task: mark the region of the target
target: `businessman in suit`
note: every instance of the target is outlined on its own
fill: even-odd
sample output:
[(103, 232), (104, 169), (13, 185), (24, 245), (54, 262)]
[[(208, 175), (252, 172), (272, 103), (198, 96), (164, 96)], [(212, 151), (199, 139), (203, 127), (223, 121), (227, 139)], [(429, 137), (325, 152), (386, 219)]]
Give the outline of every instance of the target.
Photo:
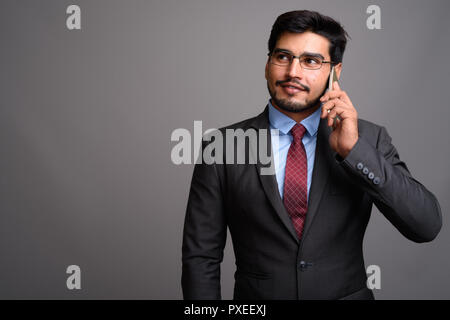
[[(227, 130), (270, 130), (267, 140), (274, 169), (273, 174), (261, 174), (266, 165), (259, 159), (254, 163), (241, 164), (222, 162), (195, 164), (184, 224), (182, 255), (182, 286), (184, 299), (221, 299), (220, 270), (228, 227), (231, 235), (236, 262), (234, 299), (374, 299), (373, 292), (366, 287), (367, 277), (363, 258), (362, 243), (373, 205), (407, 238), (415, 242), (427, 242), (433, 240), (441, 229), (442, 221), (439, 203), (433, 194), (411, 175), (405, 163), (401, 160), (385, 128), (359, 118), (356, 110), (346, 92), (335, 81), (329, 91), (327, 84), (333, 66), (339, 79), (347, 38), (347, 34), (340, 24), (331, 18), (318, 13), (304, 10), (288, 12), (279, 16), (273, 25), (269, 41), (269, 52), (265, 72), (270, 99), (264, 111), (255, 117), (218, 130), (223, 133)], [(242, 149), (233, 146), (234, 150), (249, 155), (250, 146)], [(204, 140), (202, 145), (203, 151), (211, 141)], [(230, 149), (223, 147), (223, 159)], [(226, 139), (226, 145), (235, 140)]]

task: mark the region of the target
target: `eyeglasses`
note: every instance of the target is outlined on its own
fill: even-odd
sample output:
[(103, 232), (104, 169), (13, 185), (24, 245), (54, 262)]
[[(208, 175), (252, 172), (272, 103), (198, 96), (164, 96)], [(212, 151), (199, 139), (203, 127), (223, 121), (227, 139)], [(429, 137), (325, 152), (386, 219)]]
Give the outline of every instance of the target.
[(276, 50), (277, 51), (267, 54), (270, 58), (270, 62), (275, 65), (282, 66), (288, 66), (292, 64), (294, 58), (298, 58), (301, 66), (304, 69), (312, 70), (316, 70), (321, 68), (323, 63), (328, 63), (333, 64), (335, 62), (322, 60), (318, 57), (313, 56), (305, 54), (304, 55), (296, 56), (291, 53), (286, 51)]

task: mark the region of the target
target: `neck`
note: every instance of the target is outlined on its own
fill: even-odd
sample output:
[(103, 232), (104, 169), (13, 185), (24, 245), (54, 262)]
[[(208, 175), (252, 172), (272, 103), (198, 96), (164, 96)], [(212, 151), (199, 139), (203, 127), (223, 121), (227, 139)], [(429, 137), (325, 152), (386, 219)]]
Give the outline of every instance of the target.
[(320, 102), (315, 106), (313, 108), (309, 108), (306, 110), (299, 112), (291, 112), (284, 110), (280, 108), (274, 103), (272, 99), (271, 98), (271, 103), (277, 110), (286, 115), (298, 123), (300, 122), (309, 116), (317, 110), (320, 106)]

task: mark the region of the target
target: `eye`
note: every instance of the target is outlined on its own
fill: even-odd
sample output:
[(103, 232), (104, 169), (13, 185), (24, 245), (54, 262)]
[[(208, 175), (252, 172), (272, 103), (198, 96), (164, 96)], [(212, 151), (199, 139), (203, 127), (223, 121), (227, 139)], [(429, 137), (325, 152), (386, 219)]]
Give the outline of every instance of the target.
[(276, 57), (277, 60), (284, 61), (289, 61), (290, 59), (288, 54), (282, 53), (277, 53), (275, 57)]
[(320, 63), (319, 59), (311, 57), (305, 57), (303, 61), (309, 65), (313, 65), (320, 64)]

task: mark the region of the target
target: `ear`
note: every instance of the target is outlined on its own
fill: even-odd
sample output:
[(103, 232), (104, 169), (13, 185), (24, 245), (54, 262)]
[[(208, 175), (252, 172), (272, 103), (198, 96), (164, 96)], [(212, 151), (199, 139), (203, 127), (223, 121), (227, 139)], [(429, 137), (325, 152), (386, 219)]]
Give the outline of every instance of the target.
[(269, 66), (269, 59), (266, 63), (265, 70), (265, 79), (268, 80)]
[(342, 62), (338, 63), (336, 66), (335, 64), (335, 69), (336, 75), (339, 81), (340, 77), (340, 76), (342, 69)]

